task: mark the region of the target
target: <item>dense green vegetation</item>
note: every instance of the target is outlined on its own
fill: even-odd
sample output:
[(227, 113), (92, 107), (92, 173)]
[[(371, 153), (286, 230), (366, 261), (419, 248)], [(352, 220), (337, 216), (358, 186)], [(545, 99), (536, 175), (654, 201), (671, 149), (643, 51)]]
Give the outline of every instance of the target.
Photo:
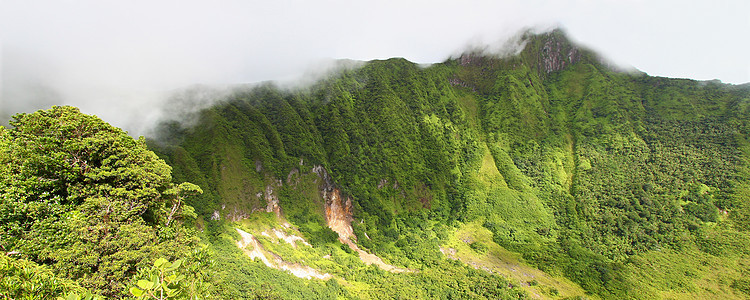
[[(186, 196), (201, 189), (189, 183), (174, 184), (170, 175), (170, 167), (146, 148), (144, 139), (135, 140), (122, 131), (93, 116), (84, 115), (73, 107), (54, 107), (48, 110), (16, 115), (11, 123), (12, 128), (0, 131), (0, 238), (0, 245), (3, 251), (3, 272), (10, 272), (4, 281), (38, 282), (38, 286), (26, 291), (39, 298), (52, 298), (68, 291), (75, 291), (81, 287), (95, 293), (110, 297), (122, 296), (124, 286), (140, 267), (148, 264), (159, 256), (179, 257), (190, 251), (196, 242), (195, 237), (180, 223), (196, 216), (192, 208), (184, 204)], [(39, 272), (28, 279), (26, 268), (38, 268)], [(80, 287), (67, 284), (68, 280), (75, 280)], [(11, 291), (7, 297), (15, 298), (12, 287), (8, 287)], [(46, 270), (52, 270), (56, 276), (49, 277)]]
[[(117, 298), (159, 288), (147, 282), (167, 282), (186, 295), (232, 299), (524, 298), (531, 295), (554, 299), (581, 296), (596, 298), (745, 298), (749, 297), (750, 253), (750, 87), (656, 77), (613, 70), (593, 53), (569, 42), (561, 31), (523, 36), (524, 51), (508, 57), (473, 52), (425, 68), (400, 58), (368, 62), (356, 68), (344, 69), (303, 88), (285, 89), (269, 83), (239, 88), (189, 120), (163, 123), (149, 145), (161, 159), (118, 129), (66, 107), (20, 116), (0, 134), (1, 250), (18, 254), (3, 256), (0, 271), (25, 276), (16, 266), (40, 268), (41, 281), (62, 279), (48, 294), (89, 291)], [(389, 272), (365, 263), (326, 225), (326, 193), (335, 188), (352, 201), (352, 227), (358, 246), (406, 272)], [(330, 275), (330, 279), (301, 279), (247, 255), (262, 248), (281, 262), (307, 266)], [(290, 244), (269, 234), (273, 229), (303, 236), (310, 245)], [(260, 246), (237, 247), (242, 238), (236, 227), (252, 234)], [(180, 269), (156, 258), (186, 259)], [(537, 277), (514, 274), (518, 268)]]
[[(177, 130), (179, 123), (163, 127), (169, 138), (181, 141), (161, 149), (183, 179), (199, 183), (204, 177), (215, 198), (204, 197), (203, 207), (231, 206), (248, 211), (265, 206), (263, 199), (244, 200), (277, 178), (285, 182), (295, 169), (302, 175), (318, 164), (330, 171), (336, 185), (354, 199), (354, 229), (359, 245), (410, 269), (426, 267), (422, 259), (446, 240), (425, 224), (479, 221), (492, 232), (495, 243), (522, 254), (528, 263), (548, 272), (567, 276), (592, 294), (607, 297), (648, 296), (633, 292), (643, 287), (631, 277), (634, 259), (648, 259), (657, 251), (748, 259), (741, 245), (747, 245), (747, 150), (749, 93), (747, 87), (655, 77), (612, 70), (594, 54), (570, 43), (559, 30), (546, 34), (525, 36), (525, 49), (517, 55), (503, 58), (475, 52), (425, 68), (401, 59), (368, 62), (359, 68), (345, 70), (304, 89), (286, 90), (268, 84), (239, 90), (215, 107), (202, 112), (198, 126)], [(300, 227), (324, 226), (320, 198), (282, 193), (281, 205), (287, 217)], [(435, 240), (414, 237), (415, 232), (434, 232)], [(742, 291), (724, 287), (714, 290), (739, 296)], [(673, 261), (662, 272), (683, 268), (681, 262)], [(715, 248), (729, 249), (716, 254)], [(654, 288), (668, 291), (667, 285)]]
[(0, 258), (0, 291), (0, 295), (5, 299), (25, 299), (36, 294), (39, 298), (76, 293), (84, 294), (87, 291), (71, 280), (58, 277), (49, 269), (24, 259), (13, 259), (3, 255)]
[[(509, 282), (501, 277), (471, 268), (459, 262), (443, 259), (437, 250), (426, 252), (422, 260), (426, 266), (419, 273), (391, 273), (380, 269), (373, 265), (367, 266), (347, 249), (333, 243), (311, 247), (299, 245), (295, 248), (284, 242), (258, 235), (262, 245), (290, 262), (303, 263), (335, 276), (327, 281), (298, 278), (284, 271), (266, 267), (261, 261), (249, 259), (234, 243), (240, 238), (233, 235), (234, 230), (216, 229), (220, 233), (209, 238), (215, 252), (214, 256), (216, 275), (216, 280), (222, 285), (218, 292), (219, 298), (230, 299), (290, 299), (297, 298), (330, 299), (469, 299), (483, 298), (498, 299), (524, 299), (525, 293), (517, 287), (509, 288)], [(261, 213), (239, 223), (241, 228), (268, 228), (277, 225), (274, 217)]]

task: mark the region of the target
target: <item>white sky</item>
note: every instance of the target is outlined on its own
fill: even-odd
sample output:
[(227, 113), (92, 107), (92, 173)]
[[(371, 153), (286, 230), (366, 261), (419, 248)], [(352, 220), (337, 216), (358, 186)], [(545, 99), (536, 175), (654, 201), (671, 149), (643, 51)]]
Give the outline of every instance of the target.
[(71, 104), (137, 134), (158, 114), (158, 108), (168, 92), (194, 84), (230, 84), (294, 78), (324, 60), (344, 58), (363, 60), (399, 57), (422, 63), (441, 62), (470, 44), (498, 44), (525, 27), (562, 26), (572, 38), (618, 63), (633, 66), (651, 75), (700, 79), (719, 79), (726, 83), (750, 83), (750, 0), (679, 1), (675, 0), (530, 0), (490, 1), (469, 0), (391, 1), (230, 0), (206, 1), (0, 0), (0, 96), (0, 117), (23, 110), (27, 111), (48, 107), (52, 104)]

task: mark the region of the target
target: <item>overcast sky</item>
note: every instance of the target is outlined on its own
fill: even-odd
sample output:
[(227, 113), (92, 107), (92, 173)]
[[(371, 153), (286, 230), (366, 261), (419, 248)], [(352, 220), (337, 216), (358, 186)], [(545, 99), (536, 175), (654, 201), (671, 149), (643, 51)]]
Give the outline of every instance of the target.
[(563, 27), (574, 40), (599, 52), (614, 62), (632, 66), (651, 75), (700, 79), (718, 79), (726, 83), (750, 83), (750, 0), (679, 1), (675, 0), (610, 0), (426, 1), (336, 1), (286, 0), (186, 1), (0, 0), (0, 40), (2, 44), (0, 59), (0, 116), (47, 107), (53, 104), (70, 104), (138, 134), (158, 115), (158, 106), (170, 91), (195, 84), (230, 84), (295, 78), (326, 60), (344, 58), (360, 60), (401, 57), (420, 63), (441, 62), (472, 43), (498, 44), (525, 27)]

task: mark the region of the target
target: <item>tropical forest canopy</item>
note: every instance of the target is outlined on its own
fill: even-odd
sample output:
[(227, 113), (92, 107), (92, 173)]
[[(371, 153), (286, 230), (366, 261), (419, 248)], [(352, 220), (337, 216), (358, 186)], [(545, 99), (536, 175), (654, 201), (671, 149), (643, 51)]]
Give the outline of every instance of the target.
[[(522, 36), (523, 51), (507, 57), (472, 51), (427, 68), (397, 57), (347, 68), (302, 88), (282, 88), (271, 83), (239, 88), (187, 119), (162, 123), (149, 139), (132, 139), (125, 132), (69, 106), (17, 115), (9, 128), (0, 130), (0, 251), (0, 294), (11, 300), (34, 294), (41, 298), (90, 294), (112, 298), (147, 298), (163, 285), (172, 298), (262, 299), (505, 298), (750, 298), (750, 142), (750, 86), (657, 77), (614, 69), (594, 53), (570, 42), (561, 31)], [(284, 271), (305, 267), (312, 279)], [(337, 226), (335, 212), (344, 212), (345, 226)], [(340, 228), (350, 228), (352, 237), (342, 238)], [(300, 242), (283, 242), (291, 236)]]

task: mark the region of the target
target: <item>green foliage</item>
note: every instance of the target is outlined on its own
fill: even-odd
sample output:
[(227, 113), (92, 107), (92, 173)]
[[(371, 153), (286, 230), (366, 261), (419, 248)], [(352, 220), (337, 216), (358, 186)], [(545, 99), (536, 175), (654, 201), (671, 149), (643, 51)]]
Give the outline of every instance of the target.
[(56, 275), (47, 267), (30, 261), (0, 254), (0, 298), (5, 299), (54, 299), (68, 294), (87, 293), (84, 289), (73, 281)]
[(320, 299), (336, 299), (337, 292), (328, 288), (324, 283), (316, 280), (311, 281), (296, 277), (286, 272), (266, 267), (262, 262), (250, 260), (235, 244), (235, 239), (229, 234), (237, 232), (223, 221), (210, 221), (208, 226), (215, 227), (213, 231), (217, 234), (205, 237), (211, 242), (213, 262), (205, 272), (211, 275), (212, 285), (208, 291), (219, 299), (291, 299), (305, 296)]
[[(330, 173), (334, 185), (353, 198), (354, 230), (360, 247), (407, 267), (438, 266), (442, 255), (435, 250), (438, 231), (425, 224), (432, 222), (478, 221), (493, 233), (492, 241), (519, 254), (540, 269), (565, 275), (592, 293), (605, 297), (625, 297), (642, 283), (630, 281), (625, 272), (629, 258), (664, 249), (681, 251), (695, 246), (709, 254), (724, 256), (741, 252), (736, 244), (722, 242), (720, 248), (709, 245), (748, 227), (748, 159), (748, 90), (719, 84), (652, 77), (613, 71), (591, 52), (571, 44), (560, 31), (523, 37), (527, 45), (519, 55), (501, 58), (473, 53), (423, 69), (402, 59), (369, 62), (356, 69), (345, 70), (300, 90), (284, 90), (268, 84), (235, 92), (226, 102), (204, 111), (197, 127), (166, 132), (180, 136), (181, 144), (165, 147), (161, 154), (175, 164), (176, 177), (207, 183), (199, 211), (205, 218), (225, 205), (245, 213), (266, 207), (268, 195), (277, 196), (283, 213), (316, 248), (335, 243), (336, 235), (325, 227), (319, 184), (310, 170), (320, 164)], [(705, 231), (714, 226), (731, 229)], [(484, 250), (478, 242), (474, 251)]]
[[(411, 297), (459, 297), (444, 288), (467, 282), (485, 282), (481, 276), (444, 264), (435, 248), (442, 233), (430, 223), (479, 220), (492, 234), (492, 241), (520, 253), (539, 268), (567, 276), (595, 294), (608, 298), (673, 296), (663, 291), (694, 295), (695, 272), (711, 276), (709, 271), (691, 269), (675, 261), (695, 255), (717, 256), (713, 263), (734, 271), (742, 266), (730, 266), (727, 258), (745, 259), (747, 242), (742, 231), (750, 229), (748, 197), (748, 89), (707, 82), (668, 79), (613, 72), (592, 53), (569, 43), (560, 31), (547, 34), (524, 36), (526, 47), (519, 55), (499, 58), (474, 53), (423, 69), (402, 59), (370, 62), (358, 69), (344, 71), (303, 90), (286, 91), (269, 84), (237, 92), (223, 104), (205, 111), (197, 127), (173, 130), (181, 144), (159, 151), (175, 165), (175, 178), (197, 182), (207, 193), (192, 200), (205, 219), (224, 205), (245, 214), (265, 207), (268, 195), (277, 196), (284, 213), (316, 247), (347, 255), (335, 242), (335, 234), (326, 229), (316, 184), (293, 183), (314, 165), (326, 166), (338, 187), (354, 199), (355, 227), (359, 245), (401, 265), (426, 270), (414, 276), (385, 274), (369, 269), (351, 271), (345, 291), (395, 290), (396, 283)], [(331, 298), (338, 282), (301, 289), (299, 281), (283, 279), (281, 284), (253, 285), (254, 296), (289, 297), (287, 292), (322, 293)], [(663, 264), (664, 279), (633, 280), (632, 273), (648, 279), (648, 265), (636, 262), (640, 257)], [(743, 290), (743, 282), (734, 272), (729, 278), (721, 280), (711, 291)], [(235, 267), (237, 274), (254, 274), (263, 268)], [(461, 290), (462, 296), (489, 297), (500, 295)], [(242, 284), (234, 276), (224, 276), (234, 290)], [(442, 279), (443, 271), (457, 273), (455, 281)], [(209, 221), (205, 229), (216, 234), (216, 227)], [(481, 243), (468, 247), (481, 252)], [(491, 285), (502, 281), (490, 277)]]
[(126, 281), (145, 260), (158, 255), (178, 256), (184, 253), (194, 241), (187, 229), (171, 221), (193, 218), (192, 208), (183, 204), (183, 199), (190, 193), (200, 192), (199, 187), (189, 184), (174, 185), (170, 174), (171, 168), (147, 148), (143, 139), (135, 140), (122, 131), (93, 116), (82, 114), (74, 107), (54, 107), (48, 110), (16, 115), (11, 123), (13, 127), (2, 132), (2, 155), (0, 155), (3, 177), (0, 182), (0, 244), (4, 250), (18, 252), (20, 256), (41, 264), (50, 265), (58, 276), (75, 280), (92, 291), (107, 296), (119, 295), (122, 282)]
[(82, 294), (72, 293), (67, 294), (65, 297), (58, 297), (57, 300), (90, 300), (105, 299), (92, 294), (88, 292)]
[[(172, 299), (212, 299), (208, 291), (209, 287), (204, 283), (208, 277), (207, 273), (210, 267), (205, 260), (205, 252), (197, 251), (195, 256), (188, 260), (179, 259), (171, 262), (163, 258), (157, 259), (150, 268), (140, 269), (138, 275), (134, 276), (132, 280), (135, 284), (131, 285), (128, 290), (131, 295), (138, 299), (157, 299), (161, 300)], [(192, 266), (186, 266), (187, 263)]]
[(472, 242), (469, 246), (471, 249), (479, 253), (485, 253), (487, 250), (488, 249), (486, 245), (480, 242)]
[[(593, 294), (606, 298), (700, 297), (715, 292), (728, 297), (747, 294), (746, 268), (750, 214), (750, 88), (613, 71), (591, 52), (571, 44), (559, 30), (545, 34), (523, 34), (525, 48), (516, 55), (501, 57), (472, 53), (424, 68), (403, 59), (376, 60), (332, 75), (303, 89), (286, 90), (269, 83), (237, 90), (216, 105), (197, 113), (195, 127), (166, 122), (158, 131), (163, 135), (150, 145), (174, 170), (147, 148), (144, 139), (136, 139), (96, 118), (66, 106), (15, 117), (11, 129), (0, 129), (0, 246), (3, 252), (18, 252), (6, 266), (30, 263), (9, 273), (8, 280), (27, 279), (52, 297), (85, 292), (54, 280), (75, 280), (84, 288), (111, 297), (122, 296), (122, 285), (135, 275), (139, 278), (129, 286), (142, 297), (160, 290), (181, 297), (200, 294), (197, 281), (219, 298), (521, 298), (526, 295), (507, 280), (446, 259), (437, 248), (445, 241), (447, 228), (457, 221), (481, 225), (486, 239), (468, 244), (468, 252), (487, 258), (501, 246), (517, 253), (541, 270), (566, 276)], [(326, 282), (301, 279), (248, 259), (236, 245), (228, 222), (242, 219), (274, 205), (314, 247), (295, 248), (268, 240), (261, 240), (291, 262), (308, 262), (337, 277)], [(415, 272), (392, 274), (360, 262), (354, 251), (337, 243), (338, 235), (326, 226), (321, 190), (334, 187), (353, 200), (353, 228), (359, 247)], [(184, 225), (195, 225), (216, 255), (215, 265), (182, 263), (183, 271), (164, 260), (152, 266), (154, 259), (182, 259), (195, 244), (195, 236)], [(542, 292), (555, 297), (564, 292), (551, 288)], [(28, 271), (37, 267), (47, 269), (32, 277)], [(18, 295), (33, 293), (25, 286)]]
[(737, 279), (732, 282), (731, 287), (747, 295), (750, 295), (750, 280), (744, 279)]

